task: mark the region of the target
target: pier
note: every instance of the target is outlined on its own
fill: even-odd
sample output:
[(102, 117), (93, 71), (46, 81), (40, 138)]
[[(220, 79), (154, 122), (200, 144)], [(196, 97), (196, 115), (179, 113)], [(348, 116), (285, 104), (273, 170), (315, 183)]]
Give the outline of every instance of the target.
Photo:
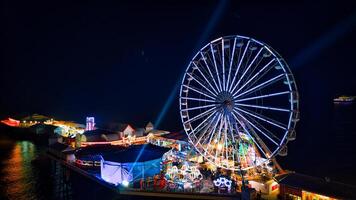
[(101, 197), (107, 199), (160, 199), (174, 198), (179, 199), (199, 199), (232, 200), (242, 199), (239, 194), (230, 195), (224, 194), (205, 194), (181, 192), (146, 191), (137, 189), (121, 187), (117, 187), (102, 180), (85, 170), (79, 168), (74, 165), (63, 160), (51, 154), (47, 153), (47, 155), (54, 163), (57, 169), (57, 175), (61, 176), (57, 182), (60, 185), (57, 185), (60, 199), (70, 200), (73, 199), (95, 199)]

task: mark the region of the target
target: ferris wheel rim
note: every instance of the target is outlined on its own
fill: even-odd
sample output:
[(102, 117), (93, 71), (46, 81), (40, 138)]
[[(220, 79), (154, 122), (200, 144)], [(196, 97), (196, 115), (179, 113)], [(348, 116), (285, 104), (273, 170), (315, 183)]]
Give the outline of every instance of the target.
[[(266, 44), (264, 43), (249, 37), (237, 35), (231, 35), (218, 38), (210, 42), (198, 51), (192, 59), (189, 64), (185, 71), (182, 81), (180, 89), (180, 97), (179, 99), (181, 120), (185, 131), (188, 136), (190, 142), (200, 154), (204, 156), (208, 161), (213, 162), (210, 157), (205, 157), (204, 155), (205, 153), (198, 149), (191, 136), (193, 135), (196, 130), (191, 128), (191, 132), (189, 133), (186, 128), (186, 124), (191, 125), (189, 119), (188, 122), (183, 119), (183, 111), (187, 111), (187, 108), (182, 110), (182, 99), (188, 99), (188, 92), (186, 96), (183, 96), (183, 87), (188, 88), (186, 89), (197, 90), (192, 87), (185, 85), (184, 82), (187, 76), (191, 77), (193, 76), (188, 73), (192, 66), (193, 65), (197, 66), (194, 62), (198, 56), (202, 56), (202, 57), (206, 65), (206, 59), (203, 54), (203, 50), (210, 47), (213, 52), (212, 44), (222, 41), (222, 45), (224, 44), (224, 40), (233, 38), (236, 41), (237, 38), (241, 39), (248, 40), (248, 43), (252, 41), (262, 46), (259, 52), (265, 49), (270, 52), (282, 68), (284, 73), (279, 77), (284, 77), (287, 79), (289, 90), (285, 94), (289, 94), (291, 100), (289, 114), (289, 118), (287, 127), (286, 127), (284, 135), (277, 147), (269, 156), (264, 162), (268, 162), (272, 158), (285, 146), (288, 141), (286, 138), (288, 136), (288, 132), (295, 129), (296, 122), (292, 122), (293, 118), (294, 110), (298, 110), (299, 104), (293, 102), (293, 92), (297, 93), (297, 89), (293, 75), (289, 67), (282, 57), (276, 51)], [(215, 80), (214, 76), (208, 67), (207, 67), (212, 78), (214, 83), (210, 83), (207, 81), (211, 88), (211, 94), (215, 94), (224, 91), (221, 89), (225, 88), (225, 75), (223, 75), (224, 81), (220, 80), (220, 76), (218, 71), (216, 68), (216, 63), (214, 62), (218, 80)], [(212, 110), (208, 111), (209, 115), (205, 120), (209, 119), (217, 111)], [(234, 108), (232, 113), (240, 113)], [(222, 53), (224, 57), (225, 50), (223, 49)], [(230, 87), (231, 88), (234, 81), (232, 81)], [(221, 82), (223, 82), (224, 86), (221, 86)], [(244, 169), (256, 167), (252, 166), (250, 167)], [(223, 69), (223, 73), (225, 73), (225, 69)], [(279, 109), (277, 108), (271, 108), (269, 109)], [(230, 73), (227, 77), (230, 78)], [(245, 51), (248, 50), (246, 46)], [(214, 56), (215, 52), (211, 54)], [(255, 144), (259, 144), (258, 143), (254, 141)], [(234, 72), (237, 73), (238, 69)], [(230, 65), (230, 71), (231, 69), (231, 63)], [(227, 80), (227, 84), (230, 82)], [(236, 84), (235, 87), (236, 88), (238, 84)], [(205, 96), (209, 96), (206, 93)], [(226, 141), (227, 136), (225, 136)], [(254, 138), (251, 136), (252, 140)], [(218, 166), (223, 168), (223, 166)], [(244, 74), (247, 72), (246, 70)], [(237, 91), (235, 94), (239, 92)], [(235, 42), (234, 47), (235, 49)]]

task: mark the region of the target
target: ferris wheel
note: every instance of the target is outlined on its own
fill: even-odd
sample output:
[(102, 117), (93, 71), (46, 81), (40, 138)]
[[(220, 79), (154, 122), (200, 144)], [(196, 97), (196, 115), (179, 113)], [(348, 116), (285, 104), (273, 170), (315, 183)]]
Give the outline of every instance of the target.
[(236, 35), (218, 38), (205, 45), (193, 58), (187, 68), (183, 78), (180, 90), (180, 114), (184, 129), (189, 138), (190, 142), (204, 158), (219, 167), (232, 170), (249, 169), (263, 164), (271, 160), (275, 155), (287, 155), (287, 142), (295, 139), (295, 125), (299, 118), (298, 105), (298, 93), (294, 78), (286, 62), (277, 52), (267, 45), (252, 38)]

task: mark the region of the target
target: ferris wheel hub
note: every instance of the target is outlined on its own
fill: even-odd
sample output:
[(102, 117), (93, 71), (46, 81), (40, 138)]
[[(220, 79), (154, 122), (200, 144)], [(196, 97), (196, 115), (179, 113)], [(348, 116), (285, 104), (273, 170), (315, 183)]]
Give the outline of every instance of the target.
[(223, 113), (227, 113), (232, 112), (235, 106), (234, 102), (234, 98), (232, 94), (230, 92), (226, 91), (223, 91), (219, 93), (216, 98), (217, 108)]

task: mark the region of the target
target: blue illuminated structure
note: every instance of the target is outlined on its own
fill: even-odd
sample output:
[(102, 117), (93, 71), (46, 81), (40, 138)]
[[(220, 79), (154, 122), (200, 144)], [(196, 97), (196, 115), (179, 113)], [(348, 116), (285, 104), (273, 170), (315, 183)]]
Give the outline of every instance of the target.
[(112, 152), (108, 152), (102, 155), (101, 166), (101, 178), (106, 181), (115, 185), (134, 182), (142, 178), (151, 177), (155, 175), (160, 174), (161, 167), (161, 163), (163, 155), (171, 149), (160, 147), (155, 145), (149, 144), (143, 145), (134, 145), (124, 149), (118, 151)]

